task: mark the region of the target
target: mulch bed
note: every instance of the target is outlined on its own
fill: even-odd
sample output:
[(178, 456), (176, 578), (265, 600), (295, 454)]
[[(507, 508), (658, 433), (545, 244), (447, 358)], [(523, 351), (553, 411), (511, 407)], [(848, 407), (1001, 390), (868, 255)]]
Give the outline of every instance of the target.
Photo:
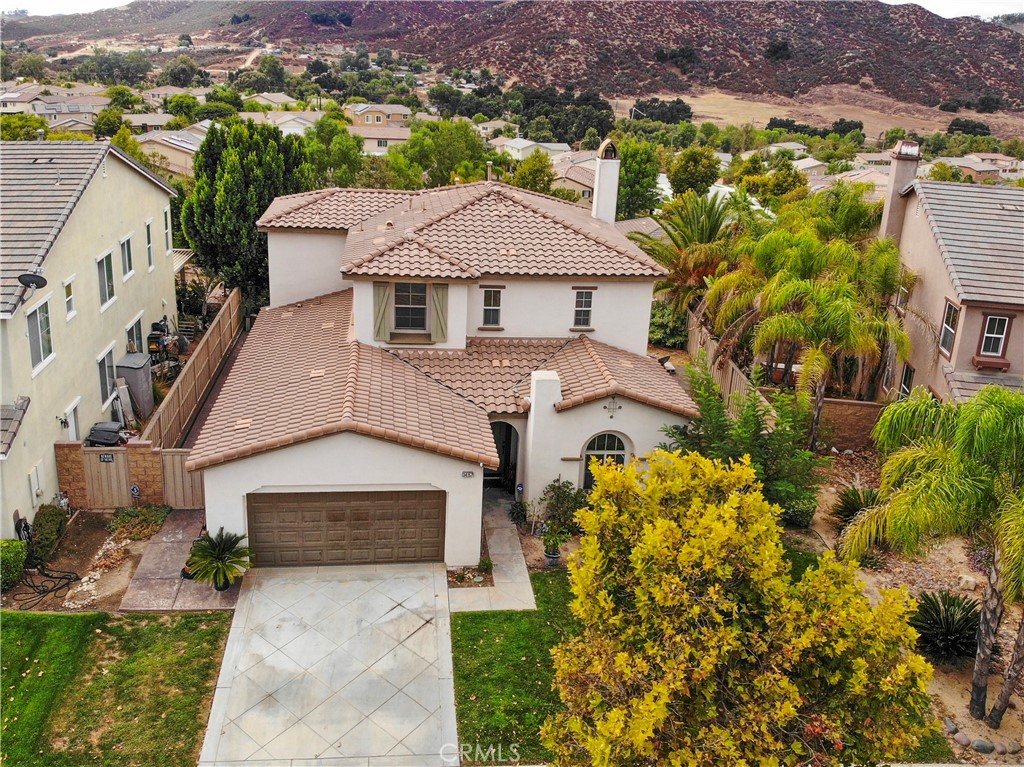
[[(447, 579), (449, 588), (474, 588), (494, 586), (493, 575), (489, 572), (483, 572), (478, 568), (474, 567), (448, 568)], [(481, 535), (481, 560), (489, 558), (486, 536)]]

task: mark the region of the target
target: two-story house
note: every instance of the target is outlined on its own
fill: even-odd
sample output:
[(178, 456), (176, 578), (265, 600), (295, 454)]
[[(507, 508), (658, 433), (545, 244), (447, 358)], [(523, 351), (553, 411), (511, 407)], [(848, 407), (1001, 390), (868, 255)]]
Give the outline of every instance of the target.
[(534, 502), (554, 479), (589, 486), (591, 457), (623, 463), (657, 446), (663, 425), (686, 423), (697, 409), (678, 379), (645, 353), (654, 283), (666, 272), (614, 226), (619, 164), (614, 146), (606, 141), (597, 164), (595, 199), (590, 210), (544, 195), (489, 181), (415, 192), (333, 188), (276, 199), (258, 223), (270, 241), (270, 304), (257, 318), (192, 448), (189, 469), (203, 470), (208, 526), (247, 534), (260, 565), (297, 565), (439, 560), (453, 566), (477, 563), (480, 553), (483, 485), (488, 479)]
[(174, 270), (172, 265), (170, 200), (174, 192), (162, 181), (107, 142), (0, 142), (0, 405), (3, 411), (0, 426), (0, 535), (12, 538), (16, 516), (32, 519), (39, 504), (51, 502), (58, 490), (53, 444), (58, 440), (81, 439), (96, 421), (111, 421), (119, 363), (130, 347), (144, 352), (151, 323), (175, 316)]
[(400, 104), (386, 104), (352, 103), (344, 105), (343, 110), (344, 114), (352, 120), (353, 125), (367, 126), (372, 125), (383, 126), (392, 123), (403, 124), (412, 118), (412, 109)]
[(896, 310), (905, 314), (913, 352), (905, 365), (892, 367), (885, 382), (891, 396), (905, 396), (914, 386), (923, 385), (943, 401), (962, 401), (990, 383), (1024, 391), (1024, 188), (914, 180), (920, 153), (916, 143), (907, 141), (898, 143), (891, 156), (892, 165), (880, 234), (898, 241), (904, 266), (918, 277), (912, 292), (899, 298)]

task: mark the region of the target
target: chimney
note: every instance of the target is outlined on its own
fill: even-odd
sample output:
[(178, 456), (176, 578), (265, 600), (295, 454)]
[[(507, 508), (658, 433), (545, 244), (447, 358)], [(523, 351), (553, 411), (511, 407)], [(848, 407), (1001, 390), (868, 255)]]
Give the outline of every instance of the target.
[(534, 370), (530, 377), (530, 414), (526, 427), (526, 463), (521, 474), (524, 479), (524, 499), (535, 500), (541, 496), (546, 486), (553, 480), (558, 479), (563, 468), (560, 434), (564, 428), (554, 407), (562, 400), (562, 388), (559, 375), (556, 371)]
[(879, 235), (884, 238), (890, 238), (899, 243), (901, 237), (907, 203), (907, 198), (900, 193), (915, 179), (920, 157), (919, 143), (903, 140), (896, 143), (891, 156), (890, 171)]
[(617, 201), (620, 166), (617, 148), (614, 143), (607, 139), (599, 146), (596, 163), (594, 188), (592, 204), (592, 217), (610, 223), (614, 223), (616, 216)]

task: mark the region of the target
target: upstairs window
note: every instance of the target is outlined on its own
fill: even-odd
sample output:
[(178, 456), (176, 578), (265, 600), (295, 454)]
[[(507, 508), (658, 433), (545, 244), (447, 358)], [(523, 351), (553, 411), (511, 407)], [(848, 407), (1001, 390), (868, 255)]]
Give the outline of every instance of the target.
[(120, 243), (120, 248), (123, 271), (123, 278), (127, 280), (134, 272), (134, 268), (131, 244), (131, 239), (129, 238)]
[(104, 408), (113, 397), (114, 393), (115, 379), (114, 350), (112, 346), (97, 361), (100, 386), (100, 398)]
[(172, 247), (171, 218), (170, 213), (170, 209), (169, 207), (164, 210), (163, 216), (164, 220), (165, 248), (168, 253)]
[(150, 271), (154, 268), (153, 244), (152, 235), (152, 225), (150, 221), (145, 224), (146, 249), (147, 255), (147, 263)]
[(947, 301), (945, 306), (939, 342), (939, 347), (947, 356), (951, 355), (955, 340), (960, 309), (951, 303)]
[(97, 266), (101, 309), (108, 304), (115, 298), (114, 285), (112, 266), (112, 253), (107, 253), (97, 261)]
[(64, 284), (64, 295), (66, 315), (66, 320), (72, 319), (76, 314), (73, 286), (73, 277), (67, 280)]
[(986, 317), (983, 333), (980, 354), (986, 356), (1003, 357), (1009, 322), (1008, 316), (993, 316)]
[(489, 327), (497, 327), (501, 325), (501, 295), (502, 291), (499, 289), (484, 289), (483, 325)]
[(914, 368), (907, 364), (904, 367), (900, 384), (899, 399), (904, 399), (909, 396), (913, 388)]
[(592, 323), (592, 314), (593, 294), (593, 290), (577, 290), (575, 294), (575, 306), (573, 328), (590, 328)]
[(29, 342), (32, 366), (33, 370), (38, 368), (53, 355), (53, 350), (51, 334), (48, 302), (44, 302), (27, 314)]
[(910, 293), (907, 287), (901, 286), (898, 291), (896, 299), (896, 311), (901, 314), (905, 313), (905, 308), (909, 300)]
[(397, 283), (395, 287), (394, 306), (394, 327), (397, 332), (427, 332), (427, 285), (419, 283)]

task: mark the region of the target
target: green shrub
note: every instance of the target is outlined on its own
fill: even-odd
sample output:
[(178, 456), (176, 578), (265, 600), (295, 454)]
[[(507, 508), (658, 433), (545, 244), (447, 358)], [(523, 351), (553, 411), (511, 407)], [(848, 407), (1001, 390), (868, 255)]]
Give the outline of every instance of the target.
[(576, 511), (586, 506), (588, 494), (587, 490), (576, 487), (574, 483), (568, 480), (552, 481), (545, 489), (538, 502), (544, 509), (548, 526), (564, 531), (571, 535), (576, 535), (580, 533), (581, 529), (576, 519)]
[(112, 520), (109, 525), (110, 530), (129, 540), (147, 540), (159, 531), (171, 510), (170, 506), (146, 505), (134, 507), (125, 507), (117, 509)]
[(33, 520), (32, 535), (36, 556), (40, 563), (49, 562), (54, 553), (59, 539), (67, 524), (67, 515), (66, 511), (57, 506), (46, 504), (40, 507)]
[(782, 513), (780, 519), (783, 524), (790, 527), (808, 528), (810, 525), (817, 508), (817, 500), (814, 494), (809, 494), (791, 501), (782, 507)]
[(979, 624), (979, 610), (977, 601), (944, 591), (923, 594), (918, 597), (918, 610), (909, 622), (919, 633), (917, 648), (932, 660), (943, 662), (953, 662), (974, 656), (976, 648), (976, 636)]
[(527, 506), (525, 502), (518, 500), (512, 502), (509, 508), (509, 515), (510, 519), (515, 525), (520, 527), (526, 524), (527, 520)]
[(7, 591), (15, 586), (21, 580), (27, 557), (27, 547), (24, 541), (18, 540), (1, 540), (0, 545), (0, 591)]
[(650, 343), (660, 347), (684, 349), (687, 343), (687, 322), (685, 313), (674, 315), (671, 307), (663, 301), (655, 300), (652, 304), (650, 321), (649, 338)]
[(855, 485), (842, 489), (838, 494), (838, 498), (832, 509), (832, 514), (840, 520), (844, 526), (848, 524), (863, 510), (877, 505), (879, 501), (879, 490)]
[(482, 557), (479, 562), (478, 568), (479, 572), (485, 574), (489, 574), (493, 572), (494, 564), (493, 560), (488, 557)]

